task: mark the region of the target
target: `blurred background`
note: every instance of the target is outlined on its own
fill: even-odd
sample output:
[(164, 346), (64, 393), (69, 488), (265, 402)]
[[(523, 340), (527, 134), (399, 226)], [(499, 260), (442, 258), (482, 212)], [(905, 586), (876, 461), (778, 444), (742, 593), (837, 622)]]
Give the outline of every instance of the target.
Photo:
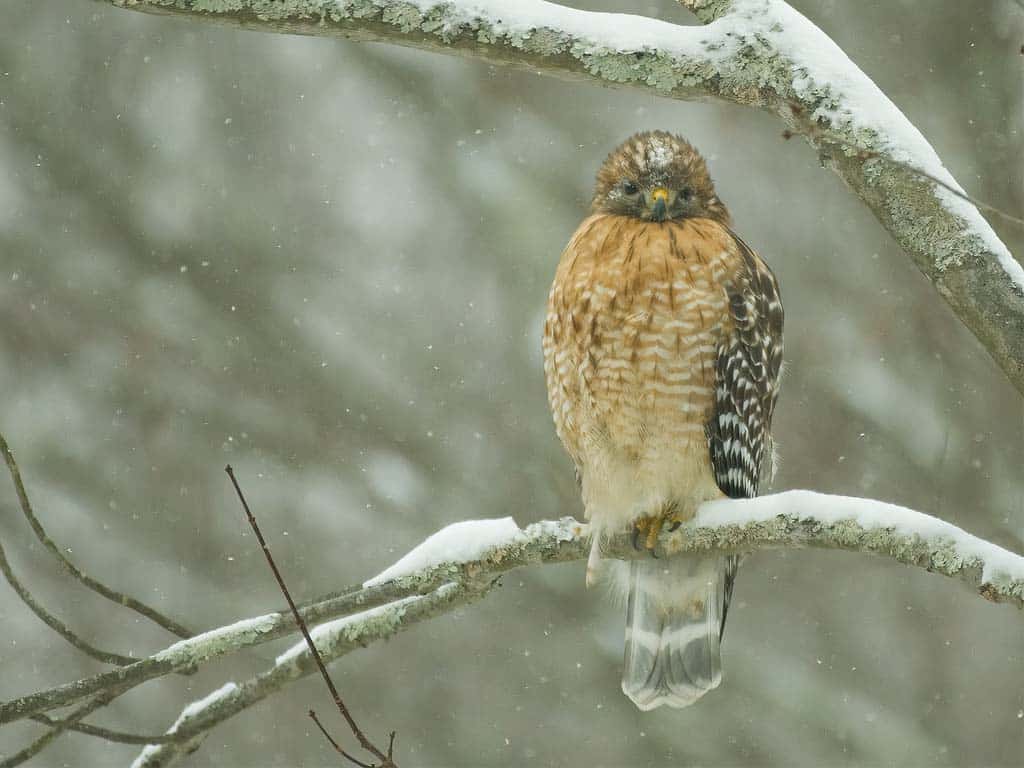
[[(587, 207), (593, 173), (612, 147), (635, 130), (663, 128), (685, 133), (704, 153), (741, 234), (769, 260), (781, 282), (787, 310), (787, 375), (775, 423), (783, 459), (775, 487), (869, 496), (925, 510), (1020, 553), (1024, 548), (1024, 402), (858, 199), (767, 113), (715, 103), (682, 103), (395, 47), (257, 33), (118, 10), (87, 0), (7, 0), (0, 31), (0, 427), (15, 450), (38, 513), (63, 549), (88, 572), (201, 630), (267, 611), (283, 602), (221, 470), (234, 465), (295, 594), (304, 599), (371, 577), (440, 526), (463, 519), (513, 515), (519, 524), (581, 512), (571, 470), (550, 423), (538, 349), (542, 312), (559, 253)], [(515, 571), (488, 600), (346, 657), (332, 669), (363, 727), (376, 737), (397, 729), (399, 764), (431, 766), (740, 766), (1021, 765), (1024, 761), (1024, 635), (1019, 611), (987, 604), (958, 583), (866, 556), (824, 551), (758, 553), (741, 570), (724, 650), (724, 685), (691, 710), (639, 713), (619, 691), (623, 612), (583, 586), (583, 563)], [(1024, 211), (1024, 10), (1011, 0), (909, 2), (802, 0), (794, 4), (831, 35), (920, 128), (967, 191), (1008, 211)], [(6, 475), (0, 481), (0, 536), (15, 569), (50, 608), (95, 644), (142, 657), (169, 644), (170, 636), (68, 581), (31, 536)], [(304, 713), (331, 710), (324, 684), (310, 677), (217, 729), (187, 764), (219, 766), (339, 765)], [(7, 699), (101, 670), (47, 630), (3, 584), (0, 588), (0, 697)], [(141, 687), (91, 721), (133, 731), (163, 731), (187, 702), (264, 669), (288, 640)], [(126, 766), (138, 749), (70, 734), (29, 765)], [(695, 22), (670, 2), (603, 0), (575, 5)], [(0, 730), (0, 753), (10, 755), (42, 732), (35, 723)], [(989, 217), (1012, 251), (1024, 254), (1024, 231)]]

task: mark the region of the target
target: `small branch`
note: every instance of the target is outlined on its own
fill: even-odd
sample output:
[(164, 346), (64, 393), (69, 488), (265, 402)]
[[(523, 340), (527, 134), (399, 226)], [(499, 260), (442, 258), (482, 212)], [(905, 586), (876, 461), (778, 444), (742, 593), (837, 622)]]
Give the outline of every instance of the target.
[[(154, 655), (123, 668), (106, 672), (0, 704), (0, 725), (39, 713), (66, 706), (94, 694), (125, 683), (133, 687), (162, 676), (180, 671), (193, 669), (211, 660), (295, 633), (297, 629), (293, 618), (285, 611), (236, 622), (231, 625), (217, 628), (174, 644)], [(306, 622), (317, 623), (382, 605), (407, 596), (428, 592), (445, 582), (450, 577), (438, 571), (433, 579), (419, 580), (414, 583), (404, 579), (348, 593), (328, 595), (299, 610)]]
[[(147, 747), (133, 763), (133, 768), (160, 768), (171, 765), (184, 755), (194, 750), (209, 731), (220, 723), (247, 709), (288, 684), (316, 672), (318, 668), (304, 641), (280, 656), (270, 669), (241, 684), (225, 687), (223, 695), (211, 696), (209, 703), (195, 703), (187, 706), (173, 729), (190, 740), (184, 742)], [(314, 628), (311, 633), (323, 661), (328, 663), (352, 651), (393, 635), (415, 624), (471, 602), (486, 593), (493, 582), (482, 584), (474, 580), (472, 584), (447, 583), (427, 595), (417, 595)]]
[(308, 710), (308, 715), (314, 722), (327, 741), (331, 744), (334, 749), (346, 759), (362, 768), (373, 768), (373, 766), (368, 764), (363, 763), (356, 758), (346, 753), (326, 729), (320, 721), (314, 710)]
[[(923, 179), (933, 182), (960, 199), (1000, 217), (1020, 227), (1024, 227), (1024, 219), (989, 204), (965, 192), (962, 188), (908, 163), (888, 157), (879, 152), (852, 147), (843, 137), (832, 131), (822, 128), (814, 122), (805, 131), (798, 134), (788, 129), (782, 131), (782, 137), (788, 141), (795, 135), (801, 135), (809, 139), (813, 137), (815, 144), (820, 145), (828, 144), (836, 147), (847, 153), (852, 152), (861, 160), (881, 160)], [(795, 104), (790, 106), (796, 116), (802, 112), (802, 108)]]
[(7, 581), (25, 604), (33, 613), (69, 643), (73, 646), (94, 659), (107, 664), (122, 665), (132, 665), (136, 660), (129, 657), (97, 648), (81, 638), (65, 624), (46, 609), (41, 604), (21, 582), (14, 573), (3, 548), (0, 543), (0, 570)]
[(0, 768), (13, 768), (27, 761), (40, 752), (57, 738), (76, 725), (79, 721), (95, 711), (110, 704), (116, 698), (126, 691), (127, 687), (117, 687), (106, 691), (72, 712), (69, 716), (61, 720), (29, 746), (12, 756), (0, 762)]
[(111, 742), (137, 745), (158, 744), (178, 741), (181, 737), (175, 735), (161, 734), (133, 734), (109, 729), (84, 723), (70, 721), (66, 719), (58, 719), (37, 713), (29, 719), (54, 728), (60, 728), (100, 738)]
[[(35, 534), (46, 550), (57, 559), (63, 570), (91, 590), (111, 601), (136, 612), (181, 638), (191, 637), (194, 633), (184, 626), (131, 596), (110, 588), (84, 573), (67, 558), (49, 536), (34, 512), (13, 454), (2, 434), (0, 434), (0, 448), (10, 473), (19, 501), (21, 509)], [(126, 662), (112, 662), (115, 663), (133, 663), (131, 658)]]
[[(232, 467), (228, 465), (224, 468), (232, 483), (244, 510), (248, 521), (261, 547), (281, 591), (299, 628), (320, 673), (339, 711), (363, 749), (383, 761), (383, 768), (395, 768), (389, 757), (379, 750), (368, 738), (355, 721), (341, 697), (311, 637), (306, 624), (292, 597), (267, 545), (266, 541), (238, 483)], [(343, 750), (334, 740), (329, 739), (338, 752), (351, 762), (364, 768), (375, 768), (361, 762)]]

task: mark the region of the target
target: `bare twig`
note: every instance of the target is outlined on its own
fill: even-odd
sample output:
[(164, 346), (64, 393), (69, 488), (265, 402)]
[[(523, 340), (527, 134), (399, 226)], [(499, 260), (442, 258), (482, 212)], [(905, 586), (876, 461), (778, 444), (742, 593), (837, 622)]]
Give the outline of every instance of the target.
[[(236, 478), (233, 468), (229, 465), (224, 468), (234, 487), (245, 512), (249, 523), (261, 547), (280, 589), (286, 600), (320, 673), (326, 684), (340, 713), (363, 749), (369, 752), (381, 761), (383, 768), (396, 768), (390, 756), (385, 754), (372, 743), (355, 721), (341, 697), (311, 637), (307, 626), (289, 591)], [(367, 768), (367, 766), (346, 752), (332, 739), (331, 742), (342, 756), (357, 765)]]
[(123, 686), (113, 688), (98, 695), (63, 719), (27, 747), (0, 763), (0, 768), (13, 768), (29, 760), (81, 720), (93, 712), (108, 705), (116, 698), (126, 691), (128, 687)]
[(350, 761), (363, 768), (373, 768), (372, 765), (363, 763), (356, 758), (346, 753), (326, 729), (320, 721), (315, 711), (310, 709), (307, 714), (314, 722), (322, 734), (337, 752)]
[[(962, 190), (958, 189), (947, 182), (929, 173), (902, 161), (895, 160), (885, 157), (887, 161), (901, 166), (917, 175), (937, 184), (956, 196), (978, 207), (1001, 217), (1019, 226), (1024, 228), (1024, 219), (1009, 213), (989, 204)], [(867, 159), (879, 157), (883, 157), (880, 153), (866, 150), (863, 156)]]
[(34, 512), (13, 454), (2, 434), (0, 434), (0, 448), (10, 473), (19, 501), (21, 509), (35, 534), (46, 550), (54, 556), (66, 572), (85, 586), (105, 598), (136, 612), (181, 638), (189, 637), (194, 633), (176, 621), (164, 615), (155, 609), (128, 595), (111, 588), (84, 573), (67, 558), (49, 536)]
[[(140, 660), (129, 666), (106, 672), (0, 704), (0, 725), (39, 713), (65, 706), (127, 681), (133, 687), (152, 679), (176, 672), (193, 669), (210, 660), (295, 633), (296, 625), (290, 613), (280, 612), (260, 617), (260, 621), (251, 620), (216, 629), (179, 642), (145, 659)], [(339, 594), (332, 594), (319, 598), (299, 610), (307, 624), (320, 622), (379, 606), (410, 595), (427, 593), (451, 578), (439, 570), (432, 579), (414, 583), (401, 580)]]
[[(935, 183), (955, 196), (978, 207), (1001, 217), (1020, 227), (1024, 227), (1024, 219), (989, 204), (942, 179), (905, 161), (899, 160), (877, 151), (853, 145), (848, 139), (814, 122), (809, 122), (803, 130), (793, 130), (787, 129), (782, 132), (783, 139), (789, 140), (795, 135), (802, 135), (813, 143), (827, 144), (839, 147), (841, 151), (850, 152), (862, 161), (878, 159), (903, 169), (919, 177)], [(790, 108), (796, 117), (804, 113), (804, 109), (799, 105), (791, 102)]]
[(114, 730), (79, 722), (72, 722), (67, 719), (52, 718), (42, 714), (33, 715), (30, 719), (53, 728), (62, 728), (97, 737), (111, 742), (138, 745), (169, 743), (183, 740), (180, 736), (173, 734), (133, 734)]
[(135, 663), (135, 659), (112, 652), (99, 649), (81, 638), (59, 619), (47, 610), (42, 605), (21, 582), (14, 573), (4, 551), (0, 543), (0, 570), (7, 581), (25, 604), (33, 613), (69, 643), (84, 653), (93, 658), (104, 663), (118, 665), (129, 665)]
[[(314, 629), (318, 650), (326, 663), (381, 639), (392, 636), (422, 621), (447, 613), (484, 595), (496, 583), (493, 577), (477, 578), (467, 573), (463, 575), (464, 581), (446, 583), (426, 595), (415, 595)], [(254, 705), (300, 678), (317, 673), (317, 666), (304, 640), (294, 648), (281, 655), (271, 668), (242, 683), (232, 686), (230, 691), (201, 706), (194, 703), (187, 707), (188, 717), (179, 717), (174, 727), (176, 732), (183, 734), (189, 741), (147, 747), (134, 765), (138, 768), (165, 768), (189, 751), (194, 750), (208, 733), (218, 725)]]

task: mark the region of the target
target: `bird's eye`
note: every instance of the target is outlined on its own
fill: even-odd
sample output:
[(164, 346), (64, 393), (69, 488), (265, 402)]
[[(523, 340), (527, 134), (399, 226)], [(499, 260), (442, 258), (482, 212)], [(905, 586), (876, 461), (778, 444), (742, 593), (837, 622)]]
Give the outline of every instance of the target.
[(634, 195), (638, 193), (639, 189), (638, 185), (634, 182), (630, 180), (624, 180), (621, 185), (622, 191), (627, 195)]
[(691, 187), (687, 186), (681, 189), (679, 193), (681, 198), (685, 201), (690, 201), (693, 197), (693, 191)]

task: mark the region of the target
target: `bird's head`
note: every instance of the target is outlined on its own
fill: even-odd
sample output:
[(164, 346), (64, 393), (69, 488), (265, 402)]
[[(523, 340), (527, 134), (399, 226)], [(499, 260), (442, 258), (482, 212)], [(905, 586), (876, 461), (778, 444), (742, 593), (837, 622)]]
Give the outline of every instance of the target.
[(703, 217), (729, 224), (729, 213), (717, 196), (704, 160), (694, 147), (684, 139), (664, 131), (652, 131), (635, 134), (612, 151), (598, 172), (592, 206), (593, 212), (623, 215), (650, 221)]

